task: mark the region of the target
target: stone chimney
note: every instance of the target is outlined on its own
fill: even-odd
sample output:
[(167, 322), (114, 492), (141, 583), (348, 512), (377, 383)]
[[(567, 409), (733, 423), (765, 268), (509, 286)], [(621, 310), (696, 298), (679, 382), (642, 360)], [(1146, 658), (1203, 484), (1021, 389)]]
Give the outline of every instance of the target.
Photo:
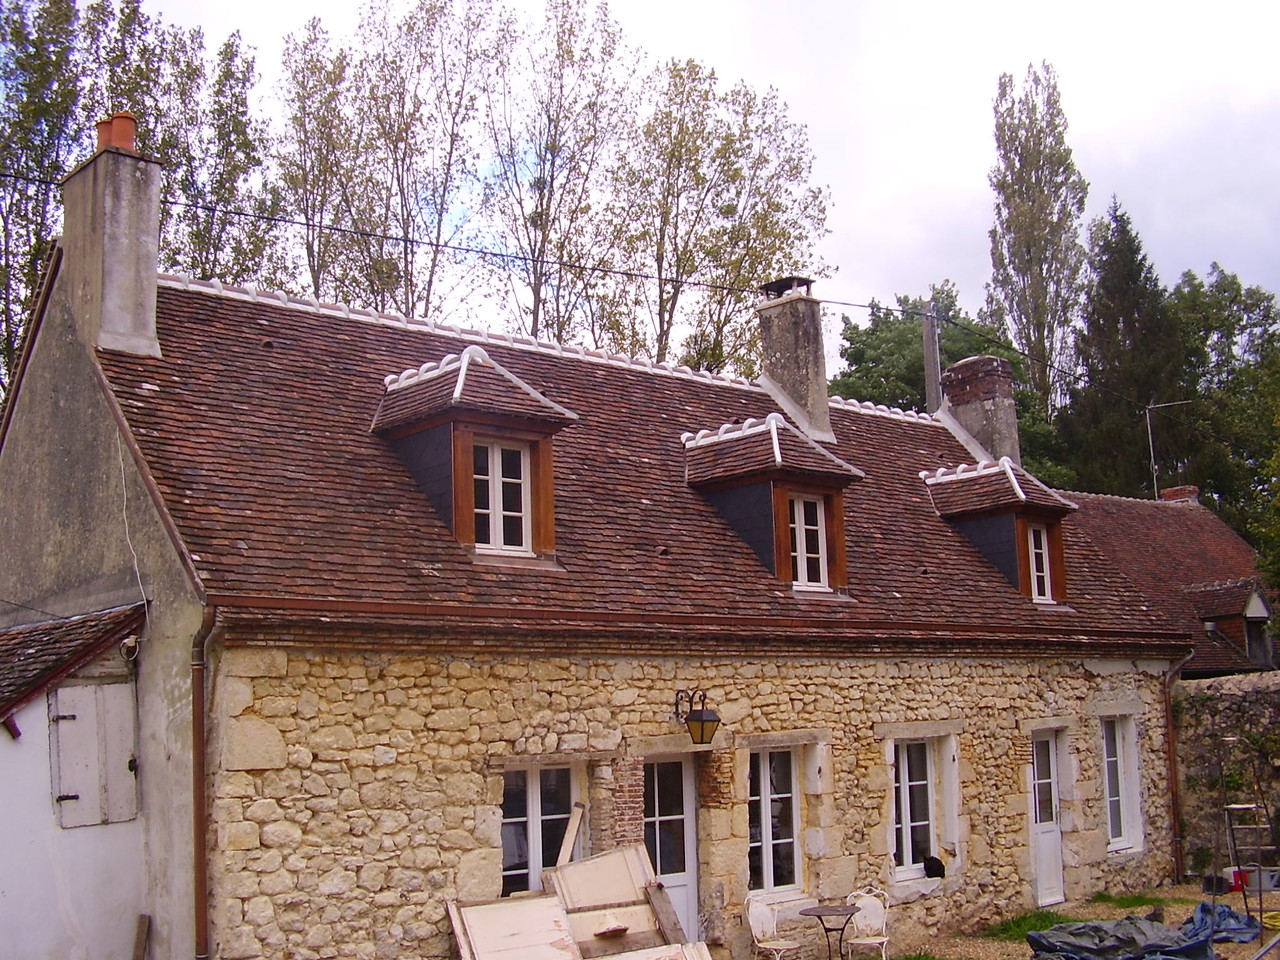
[(1008, 360), (994, 356), (979, 356), (965, 359), (955, 364), (942, 374), (944, 400), (941, 413), (949, 416), (987, 452), (994, 461), (1006, 456), (1020, 467), (1020, 449), (1016, 410), (1014, 398), (1012, 366)]
[(131, 113), (117, 113), (97, 124), (98, 143), (96, 153), (70, 173), (63, 183), (64, 222), (62, 243), (64, 254), (61, 272), (82, 339), (91, 346), (143, 355), (160, 356), (155, 317), (159, 234), (160, 162), (137, 153), (135, 146), (137, 120)]
[(798, 277), (787, 277), (765, 285), (759, 289), (765, 299), (756, 305), (762, 354), (762, 370), (759, 383), (779, 405), (790, 420), (815, 441), (835, 442), (830, 419), (821, 320), (820, 302), (810, 296), (812, 281)]
[(1161, 501), (1178, 502), (1192, 502), (1199, 503), (1200, 487), (1193, 485), (1172, 486), (1159, 492)]

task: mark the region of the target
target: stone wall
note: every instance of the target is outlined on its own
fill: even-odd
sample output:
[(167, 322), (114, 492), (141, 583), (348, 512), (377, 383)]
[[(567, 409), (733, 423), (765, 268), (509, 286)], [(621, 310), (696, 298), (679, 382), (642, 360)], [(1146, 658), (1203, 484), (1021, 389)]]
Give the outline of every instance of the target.
[[(705, 936), (718, 958), (750, 956), (750, 939), (739, 920), (747, 890), (747, 775), (749, 750), (794, 748), (802, 766), (805, 897), (831, 901), (870, 881), (890, 890), (895, 950), (941, 927), (969, 929), (1032, 906), (1027, 790), (1031, 735), (1039, 728), (1063, 730), (1064, 869), (1068, 895), (1160, 883), (1169, 875), (1169, 827), (1161, 679), (1165, 665), (1041, 660), (783, 660), (520, 659), (474, 654), (451, 657), (243, 647), (224, 650), (219, 661), (213, 711), (214, 924), (221, 958), (441, 958), (457, 956), (444, 906), (447, 899), (488, 899), (500, 894), (502, 772), (507, 765), (578, 761), (588, 781), (585, 835), (592, 853), (642, 836), (643, 757), (694, 751), (672, 714), (674, 690), (701, 687), (724, 722), (712, 746), (698, 749), (700, 903)], [(944, 839), (945, 880), (894, 882), (890, 835), (892, 779), (883, 731), (896, 725), (941, 724), (953, 732), (958, 792)], [(1146, 846), (1123, 855), (1107, 854), (1097, 718), (1111, 704), (1136, 712)], [(782, 914), (815, 946), (815, 927), (792, 912)]]
[(1174, 687), (1184, 844), (1184, 870), (1193, 875), (1216, 873), (1229, 866), (1223, 807), (1228, 803), (1257, 803), (1259, 797), (1280, 823), (1280, 670), (1218, 678), (1178, 682)]

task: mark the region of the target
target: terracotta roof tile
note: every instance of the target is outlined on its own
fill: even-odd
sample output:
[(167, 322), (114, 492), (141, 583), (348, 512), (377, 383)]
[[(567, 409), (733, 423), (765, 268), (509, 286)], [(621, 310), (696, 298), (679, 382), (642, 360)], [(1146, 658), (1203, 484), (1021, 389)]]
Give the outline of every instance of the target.
[(1126, 571), (1140, 591), (1195, 640), (1196, 654), (1187, 669), (1193, 672), (1255, 669), (1245, 651), (1205, 634), (1196, 599), (1197, 588), (1209, 581), (1257, 581), (1256, 555), (1252, 548), (1211, 510), (1194, 500), (1171, 501), (1138, 499), (1067, 491), (1064, 495), (1079, 505), (1076, 517), (1088, 536), (1112, 562)]
[(1006, 510), (1032, 508), (1060, 514), (1075, 509), (1075, 505), (1050, 489), (1006, 457), (997, 462), (986, 461), (976, 464), (963, 464), (954, 468), (939, 468), (934, 472), (922, 471), (919, 476), (924, 480), (939, 515), (947, 519), (968, 514), (1001, 512)]
[(26, 702), (51, 687), (63, 678), (78, 669), (113, 643), (117, 643), (142, 625), (145, 607), (141, 603), (88, 614), (14, 627), (0, 632), (0, 717), (6, 717)]
[(774, 473), (833, 481), (842, 486), (864, 475), (861, 471), (828, 451), (790, 424), (781, 414), (773, 413), (762, 419), (748, 419), (745, 423), (724, 425), (717, 429), (682, 434), (681, 439), (686, 451), (687, 481), (694, 486)]
[[(850, 601), (837, 603), (797, 593), (774, 577), (706, 497), (686, 483), (683, 433), (782, 413), (764, 390), (748, 382), (572, 348), (327, 307), (284, 298), (163, 280), (156, 305), (161, 359), (99, 351), (100, 362), (210, 595), (290, 598), (290, 603), (432, 604), (458, 613), (487, 606), (563, 621), (606, 609), (617, 618), (664, 615), (732, 619), (725, 631), (748, 635), (767, 617), (816, 624), (835, 642), (894, 624), (900, 634), (1006, 630), (1032, 636), (1113, 633), (1169, 637), (1167, 620), (1132, 600), (1132, 589), (1085, 536), (1064, 519), (1072, 593), (1070, 608), (1049, 613), (1027, 599), (936, 511), (920, 472), (960, 466), (971, 458), (944, 425), (928, 416), (836, 400), (829, 407), (837, 441), (817, 461), (855, 464), (866, 476), (843, 492)], [(387, 440), (371, 431), (387, 372), (438, 363), (473, 344), (538, 394), (578, 415), (553, 440), (557, 572), (476, 563), (451, 535)]]
[(373, 429), (378, 432), (388, 431), (439, 415), (451, 410), (494, 414), (560, 425), (578, 419), (577, 415), (546, 397), (490, 358), (483, 348), (473, 343), (461, 352), (384, 379), (385, 394), (374, 419)]

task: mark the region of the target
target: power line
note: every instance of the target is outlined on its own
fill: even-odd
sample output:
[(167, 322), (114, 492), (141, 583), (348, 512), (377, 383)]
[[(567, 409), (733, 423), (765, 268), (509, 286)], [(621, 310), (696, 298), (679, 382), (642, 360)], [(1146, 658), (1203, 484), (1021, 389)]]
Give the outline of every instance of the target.
[[(638, 271), (570, 263), (562, 260), (498, 251), (458, 244), (395, 235), (330, 224), (311, 224), (290, 218), (224, 208), (212, 205), (161, 197), (164, 204), (293, 227), (307, 228), (384, 242), (420, 246), (463, 254), (621, 277), (626, 279), (676, 284), (738, 295), (758, 294), (757, 289), (693, 280), (676, 280)], [(992, 345), (997, 346), (1076, 383), (1084, 382), (1085, 374), (1068, 370), (1020, 349), (1004, 340), (948, 317), (940, 316), (940, 320)], [(922, 311), (883, 305), (821, 299), (821, 304), (869, 310), (878, 309), (904, 316), (923, 317)], [(1207, 430), (1199, 424), (1165, 413), (1158, 413), (1169, 420), (1196, 431), (1209, 438), (1229, 446), (1229, 442)], [(1095, 383), (1095, 389), (1136, 409), (1145, 410), (1151, 406)], [(0, 177), (49, 186), (59, 186), (60, 182), (0, 170)]]

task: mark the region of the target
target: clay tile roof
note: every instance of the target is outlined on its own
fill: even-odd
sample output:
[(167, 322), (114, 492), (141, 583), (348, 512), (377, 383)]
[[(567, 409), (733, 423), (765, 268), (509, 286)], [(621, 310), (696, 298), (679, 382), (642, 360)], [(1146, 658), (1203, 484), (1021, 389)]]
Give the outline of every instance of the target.
[(0, 632), (0, 717), (6, 717), (32, 698), (49, 689), (84, 665), (108, 647), (123, 640), (141, 626), (144, 616), (144, 605), (140, 603), (83, 615), (14, 627)]
[(1242, 616), (1251, 598), (1256, 594), (1261, 594), (1259, 583), (1256, 578), (1239, 578), (1232, 580), (1188, 585), (1185, 589), (1199, 619), (1203, 621), (1210, 621), (1227, 616)]
[[(866, 644), (1013, 644), (1040, 653), (1052, 642), (1176, 645), (1185, 641), (1157, 611), (1132, 602), (1136, 590), (1070, 521), (1063, 519), (1072, 604), (1049, 615), (1023, 595), (952, 525), (940, 518), (920, 473), (955, 468), (972, 457), (938, 418), (847, 401), (829, 404), (836, 444), (825, 448), (799, 438), (767, 391), (749, 381), (577, 348), (162, 277), (156, 299), (161, 358), (97, 351), (102, 372), (204, 588), (219, 609), (288, 609), (294, 615), (398, 618), (439, 638), (445, 630), (506, 631), (523, 638), (543, 629), (558, 644), (578, 630), (596, 644), (628, 627), (653, 640), (661, 629), (686, 638), (695, 624), (725, 640), (771, 647), (800, 638), (850, 651)], [(458, 540), (381, 429), (448, 404), (461, 379), (464, 401), (550, 417), (554, 407), (578, 414), (552, 441), (556, 564), (530, 567), (480, 563)], [(706, 494), (686, 483), (686, 466), (728, 450), (726, 472), (776, 463), (770, 434), (696, 440), (707, 425), (766, 423), (772, 413), (782, 464), (840, 481), (863, 475), (843, 491), (849, 598), (834, 602), (799, 593), (776, 577)], [(487, 356), (462, 378), (453, 365), (474, 344)], [(1014, 473), (1029, 498), (1042, 494)]]
[[(1244, 651), (1205, 633), (1198, 596), (1207, 583), (1257, 582), (1256, 552), (1211, 510), (1194, 500), (1164, 501), (1070, 492), (1066, 493), (1080, 507), (1075, 516), (1091, 540), (1135, 582), (1144, 595), (1195, 639), (1196, 655), (1186, 668), (1191, 671), (1217, 671), (1255, 669)], [(1207, 606), (1218, 606), (1217, 600), (1204, 597)], [(1203, 592), (1211, 596), (1213, 588)], [(1236, 613), (1244, 609), (1242, 601)]]
[(781, 414), (773, 413), (762, 419), (750, 419), (740, 424), (727, 424), (717, 429), (682, 434), (681, 439), (686, 451), (686, 481), (695, 486), (765, 475), (778, 474), (833, 481), (843, 486), (864, 475), (860, 470), (831, 453), (795, 428)]
[(472, 344), (461, 352), (384, 379), (385, 393), (374, 419), (374, 432), (385, 432), (435, 418), (450, 411), (494, 414), (561, 425), (577, 419), (577, 415), (551, 400), (494, 361), (482, 347)]
[(954, 468), (940, 468), (933, 472), (922, 471), (920, 475), (940, 516), (946, 518), (979, 513), (999, 512), (1011, 509), (1037, 508), (1041, 512), (1065, 513), (1075, 509), (1075, 505), (1049, 488), (1006, 457), (996, 462), (984, 461), (975, 465), (963, 464)]

